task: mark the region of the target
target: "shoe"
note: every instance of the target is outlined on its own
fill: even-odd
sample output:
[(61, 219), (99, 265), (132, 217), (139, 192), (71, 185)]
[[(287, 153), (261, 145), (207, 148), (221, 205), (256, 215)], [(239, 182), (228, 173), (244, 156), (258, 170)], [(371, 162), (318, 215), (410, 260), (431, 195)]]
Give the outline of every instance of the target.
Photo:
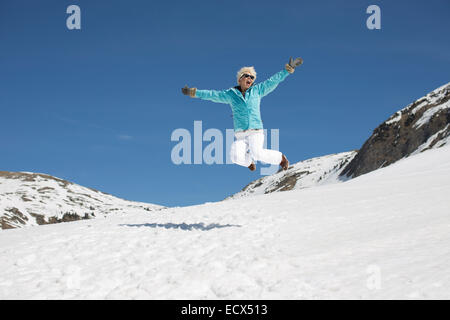
[(256, 168), (256, 166), (253, 162), (252, 164), (247, 167), (251, 170), (249, 171), (254, 171)]
[(284, 154), (282, 154), (282, 161), (280, 162), (280, 166), (281, 166), (283, 170), (287, 170), (289, 166), (289, 162), (287, 158), (286, 158)]

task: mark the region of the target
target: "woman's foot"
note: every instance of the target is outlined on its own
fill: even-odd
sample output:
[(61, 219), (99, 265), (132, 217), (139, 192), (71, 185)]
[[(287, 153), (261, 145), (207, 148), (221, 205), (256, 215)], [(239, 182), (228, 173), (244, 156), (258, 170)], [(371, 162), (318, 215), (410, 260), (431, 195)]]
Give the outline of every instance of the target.
[(247, 167), (251, 170), (249, 171), (254, 171), (256, 169), (256, 165), (253, 163), (251, 164)]
[(289, 166), (289, 162), (287, 158), (286, 158), (284, 154), (282, 154), (282, 161), (280, 162), (280, 166), (281, 166), (283, 170), (287, 170)]

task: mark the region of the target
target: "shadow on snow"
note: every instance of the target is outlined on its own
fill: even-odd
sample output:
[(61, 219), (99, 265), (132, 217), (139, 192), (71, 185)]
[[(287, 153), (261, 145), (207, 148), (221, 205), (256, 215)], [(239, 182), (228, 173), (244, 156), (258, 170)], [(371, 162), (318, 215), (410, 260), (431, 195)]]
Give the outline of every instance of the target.
[(143, 224), (122, 224), (119, 226), (138, 227), (163, 228), (170, 229), (174, 229), (191, 230), (195, 229), (199, 230), (206, 231), (217, 228), (234, 227), (241, 227), (241, 225), (234, 225), (228, 224), (224, 225), (216, 224), (215, 223), (206, 225), (203, 223), (189, 224), (183, 223), (179, 224), (169, 223), (162, 224), (152, 223), (147, 223)]

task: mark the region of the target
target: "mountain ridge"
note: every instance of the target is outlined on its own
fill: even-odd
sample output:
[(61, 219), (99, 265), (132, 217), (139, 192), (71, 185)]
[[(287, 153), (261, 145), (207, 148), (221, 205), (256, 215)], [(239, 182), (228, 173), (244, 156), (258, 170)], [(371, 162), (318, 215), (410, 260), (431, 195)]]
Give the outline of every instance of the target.
[(130, 209), (150, 211), (166, 208), (159, 205), (133, 201), (125, 200), (92, 188), (84, 187), (72, 182), (49, 175), (41, 173), (0, 171), (0, 221), (1, 229), (6, 229), (79, 220), (84, 219), (90, 219)]
[(398, 111), (392, 115), (375, 129), (372, 134), (364, 143), (357, 154), (341, 173), (342, 176), (355, 177), (372, 171), (391, 164), (414, 153), (426, 151), (431, 148), (442, 146), (450, 142), (450, 82), (434, 90)]
[[(304, 173), (301, 168), (306, 166), (313, 159), (316, 167), (323, 166), (327, 167), (328, 172), (323, 172), (321, 177), (329, 183), (339, 183), (387, 166), (399, 160), (433, 148), (438, 148), (450, 143), (450, 82), (435, 89), (396, 112), (378, 126), (364, 143), (360, 149), (347, 153), (339, 153), (335, 155), (346, 155), (345, 163), (331, 163), (327, 160), (333, 155), (326, 155), (301, 161), (289, 167), (287, 171), (280, 171), (273, 175), (260, 178), (249, 183), (240, 191), (225, 199), (298, 189), (320, 185), (324, 182), (317, 178), (313, 183), (310, 179), (315, 176), (317, 172)], [(336, 164), (340, 168), (336, 175)]]

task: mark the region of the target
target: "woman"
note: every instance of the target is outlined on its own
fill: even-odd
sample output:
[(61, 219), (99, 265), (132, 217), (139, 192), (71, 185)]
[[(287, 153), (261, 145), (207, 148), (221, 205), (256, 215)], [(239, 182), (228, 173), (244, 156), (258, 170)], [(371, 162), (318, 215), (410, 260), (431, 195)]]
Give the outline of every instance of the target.
[(290, 58), (284, 69), (263, 82), (253, 85), (256, 78), (256, 72), (254, 67), (244, 67), (239, 70), (237, 74), (237, 80), (238, 86), (223, 91), (211, 90), (199, 90), (186, 86), (182, 89), (182, 93), (189, 96), (220, 103), (225, 103), (230, 105), (232, 109), (235, 135), (236, 139), (233, 143), (230, 150), (230, 157), (233, 163), (247, 167), (252, 171), (256, 170), (255, 161), (260, 161), (271, 164), (279, 164), (283, 170), (287, 170), (289, 166), (289, 162), (284, 154), (275, 150), (263, 149), (264, 139), (263, 126), (260, 113), (260, 100), (275, 89), (281, 81), (294, 72), (296, 67), (300, 66), (304, 61), (300, 58), (294, 59)]

